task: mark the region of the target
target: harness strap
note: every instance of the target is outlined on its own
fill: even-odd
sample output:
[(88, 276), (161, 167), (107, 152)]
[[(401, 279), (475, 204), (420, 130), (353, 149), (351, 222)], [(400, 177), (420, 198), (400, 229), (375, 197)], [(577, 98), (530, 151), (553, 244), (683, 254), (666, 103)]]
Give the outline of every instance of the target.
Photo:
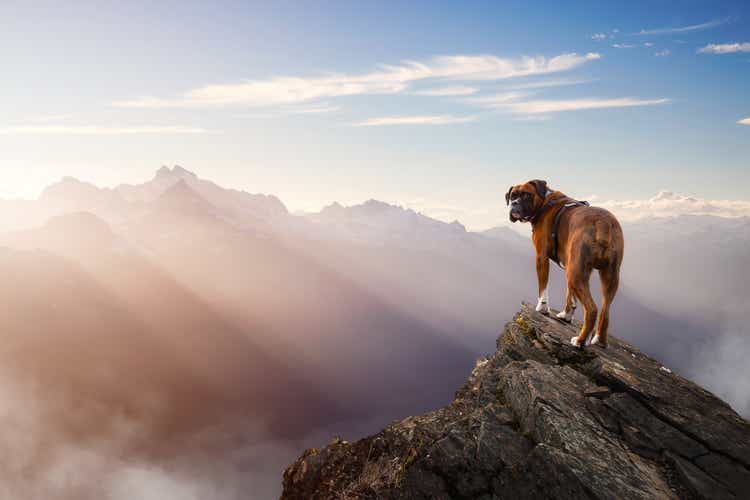
[(553, 242), (552, 250), (549, 258), (555, 262), (560, 268), (564, 269), (564, 266), (561, 265), (558, 258), (558, 233), (560, 220), (563, 214), (568, 208), (578, 206), (589, 206), (588, 201), (580, 201), (574, 200), (563, 205), (555, 215), (553, 226), (553, 230), (551, 234)]
[(560, 202), (560, 199), (548, 199), (537, 212), (533, 214), (534, 215), (527, 220), (533, 224), (537, 222), (544, 214), (548, 210)]

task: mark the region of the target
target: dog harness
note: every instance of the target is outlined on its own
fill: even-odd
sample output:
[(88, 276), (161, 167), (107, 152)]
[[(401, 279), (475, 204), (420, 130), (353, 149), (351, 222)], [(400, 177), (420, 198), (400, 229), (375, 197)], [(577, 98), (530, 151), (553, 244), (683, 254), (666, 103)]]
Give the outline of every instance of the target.
[(558, 249), (558, 232), (560, 220), (563, 214), (568, 208), (578, 206), (589, 206), (588, 201), (582, 201), (574, 200), (564, 204), (555, 215), (551, 237), (553, 245), (552, 246), (552, 250), (549, 258), (555, 262), (560, 268), (564, 269), (564, 266), (561, 265), (559, 261), (557, 247)]

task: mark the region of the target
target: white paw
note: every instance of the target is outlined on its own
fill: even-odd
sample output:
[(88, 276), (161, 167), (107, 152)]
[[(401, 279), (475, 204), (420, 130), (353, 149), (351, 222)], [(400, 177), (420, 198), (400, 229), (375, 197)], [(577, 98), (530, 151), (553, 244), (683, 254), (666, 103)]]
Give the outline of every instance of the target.
[(556, 316), (556, 317), (565, 321), (570, 322), (572, 319), (572, 315), (573, 317), (572, 311), (569, 315), (566, 311), (560, 311)]
[(599, 343), (600, 339), (599, 334), (595, 335), (591, 341), (592, 346), (593, 345)]
[(578, 337), (577, 336), (571, 338), (570, 342), (573, 346), (578, 347), (580, 346)]
[(548, 313), (549, 311), (549, 307), (547, 303), (545, 302), (539, 301), (536, 307), (536, 311), (542, 313)]

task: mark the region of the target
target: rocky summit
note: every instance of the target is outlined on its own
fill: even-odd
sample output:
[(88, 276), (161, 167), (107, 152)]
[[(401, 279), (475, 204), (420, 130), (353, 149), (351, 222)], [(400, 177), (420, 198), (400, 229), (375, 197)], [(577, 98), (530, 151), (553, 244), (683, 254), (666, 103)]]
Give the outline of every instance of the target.
[(422, 416), (410, 417), (392, 424), (379, 433), (352, 443), (336, 438), (323, 449), (309, 449), (284, 472), (282, 499), (488, 499), (553, 498), (561, 499), (746, 498), (750, 495), (750, 424), (720, 399), (623, 341), (611, 337), (607, 350), (593, 345), (581, 351), (568, 343), (581, 325), (568, 325), (538, 313), (525, 303), (497, 340), (497, 350), (491, 357), (479, 360), (465, 385), (459, 389), (452, 404)]

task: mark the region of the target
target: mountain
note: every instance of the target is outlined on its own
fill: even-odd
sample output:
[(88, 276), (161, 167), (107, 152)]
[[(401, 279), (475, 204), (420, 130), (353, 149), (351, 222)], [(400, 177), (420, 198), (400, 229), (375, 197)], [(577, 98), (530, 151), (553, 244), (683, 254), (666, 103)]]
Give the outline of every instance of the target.
[(179, 183), (183, 183), (211, 204), (239, 223), (247, 223), (249, 219), (270, 222), (285, 218), (288, 214), (287, 209), (277, 197), (272, 195), (254, 194), (232, 189), (223, 188), (210, 181), (201, 179), (195, 174), (179, 166), (169, 168), (165, 166), (159, 169), (152, 180), (138, 185), (121, 184), (114, 190), (131, 203), (148, 203), (155, 200), (169, 189)]
[[(536, 293), (532, 247), (527, 238), (503, 226), (480, 233), (466, 231), (461, 224), (441, 222), (409, 209), (374, 200), (348, 207), (335, 203), (314, 214), (291, 216), (276, 198), (223, 188), (181, 167), (161, 167), (148, 182), (105, 189), (68, 178), (46, 190), (38, 205), (44, 208), (47, 199), (63, 199), (72, 208), (90, 207), (116, 229), (118, 245), (149, 256), (194, 293), (252, 329), (259, 322), (267, 322), (280, 332), (267, 347), (283, 356), (286, 346), (294, 345), (303, 326), (295, 317), (318, 318), (314, 324), (325, 324), (332, 339), (346, 331), (345, 337), (354, 339), (349, 321), (322, 319), (313, 304), (315, 277), (308, 277), (307, 269), (322, 269), (338, 283), (347, 283), (402, 317), (412, 319), (476, 356), (492, 341), (497, 324), (513, 312), (518, 296), (533, 298)], [(721, 356), (723, 352), (712, 354), (709, 332), (721, 321), (729, 333), (736, 329), (733, 310), (743, 310), (742, 278), (730, 269), (747, 267), (744, 239), (749, 234), (747, 221), (714, 217), (652, 219), (626, 225), (627, 251), (621, 290), (614, 305), (613, 319), (649, 353), (694, 370), (693, 375), (702, 380), (707, 357)], [(563, 273), (553, 267), (550, 288), (553, 304), (564, 297)], [(317, 362), (326, 367), (343, 366), (324, 356)], [(279, 314), (292, 305), (306, 314)], [(73, 230), (66, 236), (69, 244), (82, 238)], [(345, 308), (335, 305), (336, 317), (348, 317)], [(722, 376), (711, 374), (710, 384), (721, 384)], [(681, 286), (665, 286), (665, 274)], [(100, 207), (119, 207), (116, 216)], [(735, 293), (722, 293), (723, 282)], [(668, 341), (677, 334), (683, 342)], [(592, 279), (595, 295), (599, 283)]]
[(105, 207), (124, 203), (125, 201), (116, 190), (105, 188), (100, 188), (90, 183), (81, 181), (73, 177), (68, 176), (63, 178), (58, 182), (49, 186), (43, 190), (40, 196), (41, 201), (52, 203), (56, 203), (69, 210), (81, 210), (93, 206)]
[[(44, 189), (38, 200), (32, 203), (34, 209), (43, 214), (32, 218), (29, 224), (21, 227), (8, 221), (5, 227), (12, 229), (27, 228), (37, 223), (40, 218), (74, 212), (89, 212), (95, 214), (109, 223), (120, 224), (135, 216), (139, 216), (147, 205), (154, 203), (162, 196), (173, 197), (167, 193), (178, 185), (183, 184), (227, 218), (233, 220), (236, 225), (245, 227), (260, 226), (269, 228), (271, 224), (283, 224), (289, 214), (286, 208), (278, 198), (272, 195), (256, 194), (221, 187), (210, 181), (199, 178), (196, 174), (178, 166), (170, 168), (165, 166), (159, 169), (151, 180), (140, 184), (122, 184), (112, 188), (101, 188), (89, 183), (70, 177), (66, 177)], [(16, 209), (20, 202), (3, 201), (4, 205), (11, 209)]]
[[(286, 359), (274, 357), (260, 346), (256, 338), (265, 334), (259, 326), (235, 324), (142, 253), (128, 246), (105, 222), (91, 214), (76, 213), (54, 218), (41, 228), (9, 234), (1, 238), (0, 268), (6, 278), (0, 292), (9, 311), (0, 321), (4, 339), (0, 355), (10, 357), (7, 365), (18, 366), (25, 378), (35, 380), (48, 390), (60, 386), (79, 392), (92, 385), (114, 408), (125, 407), (141, 416), (143, 399), (163, 405), (159, 411), (150, 411), (143, 425), (194, 431), (226, 415), (242, 415), (264, 421), (286, 436), (300, 431), (298, 416), (321, 424), (336, 414), (341, 419), (348, 413), (326, 403), (325, 390), (289, 367)], [(287, 398), (284, 392), (290, 387), (298, 387), (302, 394)], [(204, 403), (196, 406), (195, 397)]]
[(118, 222), (128, 216), (129, 204), (116, 190), (105, 188), (100, 188), (90, 183), (84, 182), (72, 177), (64, 177), (60, 181), (45, 188), (39, 197), (38, 206), (51, 215), (60, 215), (72, 212), (91, 212), (111, 222)]
[(365, 245), (402, 248), (417, 251), (425, 251), (451, 256), (462, 255), (467, 251), (486, 251), (503, 247), (515, 251), (530, 249), (528, 240), (516, 232), (506, 227), (494, 228), (480, 233), (467, 231), (461, 223), (455, 220), (449, 223), (440, 221), (410, 209), (371, 199), (361, 204), (349, 206), (334, 203), (323, 208), (320, 212), (305, 214), (304, 218), (313, 224), (306, 229), (314, 231), (307, 235), (315, 239), (325, 237)]
[[(27, 413), (47, 426), (51, 416), (86, 407), (75, 428), (121, 429), (123, 419), (139, 432), (128, 432), (94, 450), (116, 469), (119, 456), (137, 456), (145, 469), (168, 468), (191, 477), (203, 473), (199, 497), (244, 498), (248, 490), (260, 498), (278, 496), (277, 472), (305, 447), (320, 445), (333, 429), (352, 440), (377, 431), (387, 422), (445, 406), (475, 360), (494, 343), (498, 326), (516, 311), (519, 298), (534, 300), (536, 289), (533, 248), (528, 238), (505, 226), (478, 233), (406, 208), (373, 200), (354, 206), (332, 205), (315, 214), (293, 215), (274, 197), (223, 188), (180, 167), (162, 167), (146, 182), (107, 189), (69, 178), (50, 187), (38, 201), (0, 202), (0, 229), (0, 246), (9, 248), (4, 265), (9, 277), (0, 286), (11, 313), (0, 319), (10, 373), (0, 372), (0, 397), (12, 380), (12, 387), (34, 380), (45, 389), (42, 400), (15, 407), (10, 417), (23, 421)], [(748, 267), (746, 247), (747, 223), (740, 219), (684, 216), (624, 223), (627, 243), (621, 286), (612, 310), (613, 333), (720, 394), (744, 415), (750, 415), (747, 327), (744, 318), (743, 270)], [(552, 266), (550, 289), (552, 305), (560, 305), (564, 297), (564, 271)], [(69, 498), (107, 498), (82, 482), (83, 492), (69, 492)], [(7, 497), (60, 497), (59, 489), (30, 494), (25, 492)], [(46, 436), (31, 423), (17, 435)], [(216, 493), (217, 484), (231, 487), (232, 494)], [(32, 397), (38, 390), (12, 389)], [(598, 280), (592, 279), (592, 292), (598, 297)]]
[(528, 250), (531, 244), (528, 238), (523, 236), (509, 227), (499, 226), (481, 232), (481, 234), (489, 238), (495, 239), (506, 243), (507, 244), (512, 245), (516, 248), (524, 250)]
[[(291, 244), (288, 237), (238, 227), (231, 219), (179, 211), (166, 216), (162, 205), (150, 204), (148, 211), (118, 228), (122, 235), (142, 249), (167, 272), (226, 318), (254, 333), (253, 340), (265, 350), (295, 366), (293, 371), (325, 388), (330, 393), (348, 397), (351, 409), (360, 415), (387, 414), (410, 405), (429, 407), (442, 401), (448, 396), (441, 382), (446, 379), (457, 380), (475, 354), (403, 307), (385, 300), (339, 271), (313, 258), (305, 244)], [(392, 385), (399, 375), (419, 370), (441, 376), (434, 379), (427, 377), (401, 386), (394, 394)], [(362, 387), (383, 397), (378, 403), (360, 397)], [(181, 199), (190, 192), (183, 186), (178, 188)], [(382, 374), (373, 379), (372, 373)]]
[(441, 245), (450, 245), (452, 240), (459, 239), (466, 235), (466, 228), (457, 221), (450, 223), (441, 222), (411, 210), (371, 199), (362, 204), (348, 207), (335, 203), (323, 208), (318, 214), (309, 214), (307, 218), (335, 236), (360, 242), (379, 245), (398, 244), (419, 247)]
[(194, 189), (192, 189), (184, 179), (180, 180), (166, 188), (162, 193), (153, 200), (148, 203), (148, 207), (153, 211), (152, 217), (166, 216), (189, 217), (201, 216), (210, 217), (220, 216), (220, 210), (198, 194)]
[(607, 351), (594, 347), (579, 351), (568, 343), (580, 325), (567, 326), (524, 306), (498, 339), (496, 354), (478, 361), (469, 378), (450, 405), (427, 414), (400, 420), (374, 435), (352, 443), (336, 438), (323, 449), (309, 449), (284, 472), (282, 499), (370, 498), (374, 499), (609, 498), (743, 498), (750, 487), (750, 425), (721, 400), (623, 341), (613, 339)]

